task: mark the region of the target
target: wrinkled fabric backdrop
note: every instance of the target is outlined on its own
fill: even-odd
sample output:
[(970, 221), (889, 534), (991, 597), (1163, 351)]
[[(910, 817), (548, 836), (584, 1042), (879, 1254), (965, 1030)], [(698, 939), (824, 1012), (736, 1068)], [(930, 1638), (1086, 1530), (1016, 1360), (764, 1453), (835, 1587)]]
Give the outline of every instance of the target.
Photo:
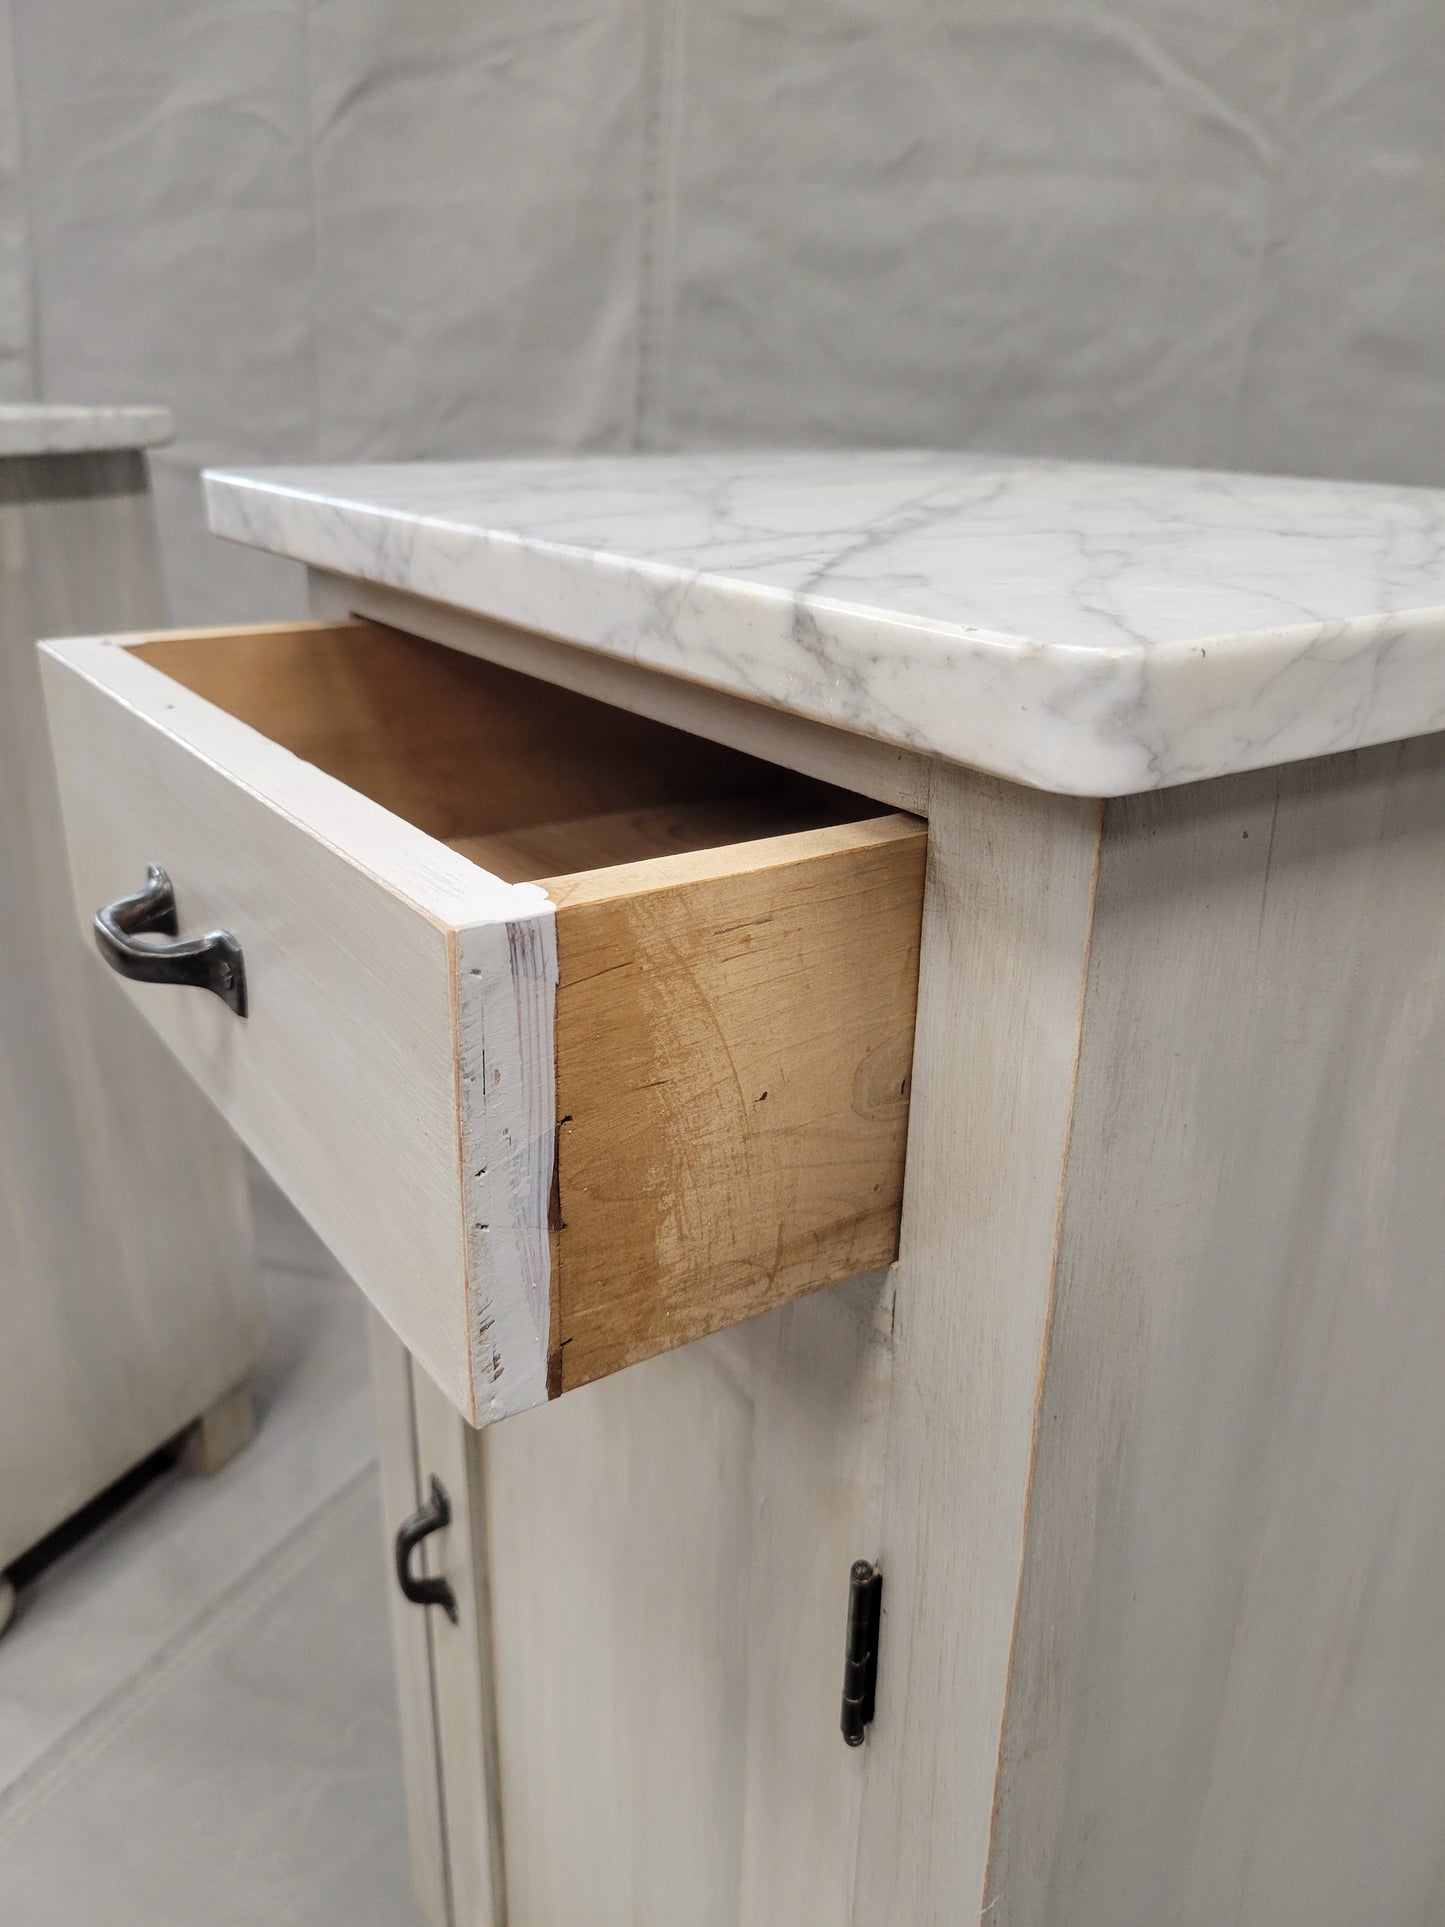
[(195, 475), (202, 464), (747, 444), (916, 443), (1445, 482), (1445, 7), (1440, 0), (550, 0), (0, 0), (0, 399), (167, 401), (177, 410), (178, 440), (154, 461), (175, 616), (182, 621), (286, 615), (303, 604), (297, 571), (204, 536)]

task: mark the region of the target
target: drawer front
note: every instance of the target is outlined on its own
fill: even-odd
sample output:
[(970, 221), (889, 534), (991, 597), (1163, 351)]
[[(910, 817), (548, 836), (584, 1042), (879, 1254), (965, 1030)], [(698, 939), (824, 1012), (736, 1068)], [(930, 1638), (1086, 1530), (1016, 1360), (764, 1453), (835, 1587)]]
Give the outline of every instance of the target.
[[(515, 1021), (510, 1054), (500, 1033), (502, 1015), (514, 1006), (509, 950), (538, 955), (538, 990), (544, 988), (553, 914), (538, 890), (513, 890), (157, 671), (117, 641), (83, 641), (47, 650), (43, 670), (76, 900), (87, 932), (96, 907), (142, 886), (150, 863), (162, 863), (173, 883), (183, 935), (226, 928), (243, 948), (249, 1013), (241, 1020), (218, 998), (187, 987), (127, 983), (133, 1001), (448, 1395), (468, 1414), (474, 1410), (459, 1135), (457, 932), (467, 930), (469, 971), (492, 963), (503, 995), (495, 999), (489, 1071), (496, 1115), (504, 1075), (520, 1100)], [(531, 1269), (546, 1286), (546, 1189), (531, 1212)], [(538, 1339), (524, 1331), (514, 1343), (518, 1378)], [(525, 1224), (513, 1255), (514, 1282), (527, 1272)], [(526, 1173), (517, 1185), (516, 1217), (528, 1217)], [(531, 1322), (525, 1287), (510, 1312)], [(495, 1296), (483, 1314), (502, 1323)]]
[[(181, 940), (224, 929), (241, 948), (246, 1014), (188, 984), (126, 982), (134, 1001), (463, 1415), (479, 1425), (895, 1255), (925, 842), (920, 824), (902, 817), (819, 823), (773, 835), (767, 807), (691, 800), (657, 829), (658, 802), (674, 788), (759, 779), (674, 733), (366, 624), (309, 624), (276, 629), (75, 640), (43, 646), (43, 667), (77, 907), (87, 929), (97, 908), (140, 889), (156, 863), (173, 884)], [(507, 880), (578, 849), (602, 855), (660, 835), (665, 854), (533, 881)], [(737, 819), (748, 841), (694, 845)]]

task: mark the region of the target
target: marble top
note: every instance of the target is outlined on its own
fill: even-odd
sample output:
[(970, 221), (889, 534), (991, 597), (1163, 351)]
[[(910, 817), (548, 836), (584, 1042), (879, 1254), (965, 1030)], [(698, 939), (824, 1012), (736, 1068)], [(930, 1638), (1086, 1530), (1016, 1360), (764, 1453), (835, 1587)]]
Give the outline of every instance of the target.
[(1049, 790), (1095, 796), (1139, 791), (1445, 729), (1445, 490), (921, 452), (587, 458), (211, 472), (205, 482), (215, 532), (336, 572), (375, 581)]
[(0, 456), (22, 456), (144, 449), (170, 442), (175, 429), (170, 409), (153, 406), (88, 406), (21, 404), (0, 406)]

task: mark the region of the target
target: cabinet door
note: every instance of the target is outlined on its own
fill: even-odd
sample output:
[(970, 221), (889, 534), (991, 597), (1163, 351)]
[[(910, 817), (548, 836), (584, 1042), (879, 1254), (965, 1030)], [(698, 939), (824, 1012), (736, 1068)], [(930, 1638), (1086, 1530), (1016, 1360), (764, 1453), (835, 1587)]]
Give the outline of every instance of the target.
[[(410, 1606), (407, 1632), (428, 1619), (435, 1749), (452, 1909), (459, 1927), (505, 1918), (514, 1927), (718, 1927), (789, 1920), (844, 1927), (850, 1908), (863, 1759), (838, 1732), (849, 1565), (874, 1553), (890, 1343), (889, 1274), (879, 1271), (620, 1373), (552, 1407), (477, 1434), (413, 1371), (420, 1483), (437, 1473), (453, 1499), (453, 1524), (427, 1544), (459, 1595), (459, 1624)], [(403, 1652), (404, 1693), (422, 1691)], [(410, 1769), (426, 1771), (420, 1742)]]
[(509, 1921), (516, 1927), (721, 1927), (765, 1922), (845, 1923), (849, 1912), (862, 1761), (838, 1731), (849, 1564), (875, 1553), (888, 1355), (887, 1273), (875, 1273), (634, 1368), (555, 1407), (495, 1429), (482, 1439), (480, 1506), (485, 1514)]
[(450, 1523), (425, 1543), (430, 1571), (445, 1576), (453, 1588), (456, 1615), (453, 1621), (437, 1608), (408, 1608), (430, 1622), (435, 1732), (450, 1903), (455, 1927), (502, 1927), (510, 1918), (504, 1892), (505, 1840), (498, 1807), (494, 1686), (495, 1657), (490, 1617), (482, 1467), (484, 1435), (471, 1428), (418, 1365), (412, 1365), (419, 1469), (423, 1488), (438, 1479), (450, 1503)]
[[(414, 1890), (431, 1927), (500, 1927), (506, 1917), (501, 1882), (501, 1833), (496, 1812), (495, 1736), (491, 1685), (492, 1652), (487, 1617), (487, 1573), (473, 1522), (480, 1521), (479, 1435), (467, 1426), (378, 1314), (371, 1313), (371, 1356), (380, 1448), (382, 1500)], [(433, 1479), (439, 1481), (450, 1508), (449, 1522), (413, 1547), (408, 1568), (417, 1578), (447, 1578), (456, 1615), (408, 1601), (394, 1578), (392, 1550), (400, 1526), (431, 1496)]]
[[(422, 1490), (412, 1358), (384, 1320), (374, 1311), (369, 1316), (372, 1373), (380, 1455), (380, 1479), (394, 1662), (396, 1670), (413, 1885), (429, 1927), (451, 1927), (452, 1917), (438, 1752), (433, 1643), (435, 1614), (404, 1599), (392, 1576), (391, 1548), (399, 1527), (421, 1504)], [(416, 1570), (426, 1570), (434, 1558), (434, 1548), (425, 1542), (413, 1557)]]

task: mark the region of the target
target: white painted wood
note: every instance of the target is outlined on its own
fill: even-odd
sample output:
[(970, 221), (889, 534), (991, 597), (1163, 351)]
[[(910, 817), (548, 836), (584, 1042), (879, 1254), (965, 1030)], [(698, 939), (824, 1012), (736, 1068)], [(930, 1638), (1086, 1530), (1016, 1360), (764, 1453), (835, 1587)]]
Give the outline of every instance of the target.
[(248, 1386), (240, 1385), (225, 1393), (199, 1414), (188, 1430), (181, 1449), (179, 1462), (185, 1471), (196, 1477), (211, 1477), (221, 1471), (239, 1455), (253, 1439), (256, 1424), (254, 1403)]
[(928, 759), (904, 748), (865, 737), (617, 657), (607, 656), (374, 582), (312, 570), (308, 572), (313, 613), (341, 620), (359, 614), (721, 743), (913, 813), (926, 813), (930, 765)]
[(451, 1524), (425, 1541), (426, 1571), (444, 1574), (453, 1586), (459, 1616), (453, 1624), (439, 1607), (408, 1608), (428, 1618), (433, 1665), (437, 1744), (451, 1902), (457, 1927), (501, 1927), (519, 1916), (509, 1911), (505, 1896), (505, 1841), (500, 1812), (490, 1577), (481, 1458), (488, 1435), (471, 1429), (421, 1372), (413, 1372), (413, 1391), (420, 1486), (425, 1494), (433, 1475), (440, 1479), (451, 1503)]
[(555, 1011), (558, 970), (554, 914), (545, 900), (540, 912), (460, 928), (453, 944), (455, 1048), (464, 1250), (468, 1281), (469, 1415), (479, 1424), (547, 1401), (551, 1310), (551, 1261), (548, 1230), (556, 1144)]
[[(383, 1559), (378, 1578), (388, 1597), (397, 1683), (412, 1876), (416, 1894), (430, 1927), (453, 1927), (436, 1713), (432, 1623), (436, 1615), (405, 1600), (394, 1578), (393, 1549), (396, 1531), (421, 1502), (412, 1359), (385, 1321), (374, 1311), (369, 1314), (371, 1365), (378, 1435), (383, 1526)], [(427, 1571), (430, 1552), (424, 1543), (415, 1556), (419, 1570)]]
[(742, 1866), (738, 1921), (844, 1921), (852, 1898), (865, 1758), (842, 1741), (840, 1722), (848, 1573), (854, 1560), (878, 1556), (888, 1390), (892, 1367), (893, 1280), (891, 1270), (867, 1275), (776, 1315), (771, 1331), (763, 1320), (719, 1336), (718, 1350), (748, 1388), (754, 1413), (747, 1623), (747, 1709)]
[[(886, 1580), (878, 1714), (861, 1758), (854, 1886), (831, 1884), (845, 1807), (819, 1797), (810, 1891), (789, 1881), (788, 1802), (814, 1798), (833, 1762), (799, 1753), (784, 1627), (753, 1616), (760, 1526), (781, 1461), (759, 1424), (768, 1375), (738, 1350), (768, 1319), (637, 1369), (483, 1441), (503, 1810), (514, 1920), (988, 1922), (990, 1927), (1151, 1927), (1178, 1920), (1260, 1927), (1431, 1927), (1445, 1915), (1445, 1300), (1439, 1290), (1445, 1233), (1445, 744), (1437, 738), (1110, 805), (1052, 799), (941, 767), (932, 777), (929, 892), (880, 1524), (875, 1538)], [(552, 650), (533, 638), (498, 644), (447, 613), (455, 646)], [(789, 1557), (809, 1547), (809, 1508), (779, 1506)], [(822, 1428), (842, 1466), (859, 1443), (844, 1407)], [(847, 1299), (846, 1286), (784, 1316)]]
[(0, 1564), (5, 1565), (245, 1378), (265, 1346), (240, 1151), (209, 1106), (168, 1058), (76, 932), (33, 639), (47, 631), (160, 618), (162, 597), (144, 459), (133, 453), (16, 458), (0, 462), (0, 1141)]
[(1236, 1927), (1433, 1927), (1445, 1913), (1445, 1074), (1445, 739), (1438, 738), (1111, 806), (1107, 818), (1075, 1113), (986, 1915), (991, 1927), (1156, 1927), (1161, 1921), (1230, 1922)]
[[(1439, 1291), (1445, 1191), (1445, 747), (1438, 738), (1109, 805), (1049, 797), (940, 767), (931, 778), (929, 879), (902, 1253), (891, 1296), (861, 1280), (644, 1365), (486, 1435), (468, 1462), (472, 1563), (485, 1543), (509, 1917), (515, 1922), (988, 1922), (990, 1927), (1149, 1927), (1172, 1919), (1273, 1927), (1433, 1926), (1445, 1906), (1445, 1403), (1445, 1304)], [(849, 1558), (877, 1552), (886, 1577), (878, 1715), (860, 1755), (835, 1736), (843, 1580)], [(466, 1837), (491, 1849), (497, 1818), (475, 1797)]]
[(1099, 806), (1041, 795), (940, 766), (934, 778), (902, 1247), (898, 1266), (892, 1390), (880, 1556), (885, 1582), (878, 1713), (864, 1751), (866, 1779), (854, 1921), (860, 1927), (976, 1919), (981, 1905), (1029, 1478), (1035, 1401), (1044, 1344), (1079, 1026), (1100, 817)]
[[(186, 932), (226, 929), (245, 955), (247, 1016), (194, 989), (127, 983), (131, 996), (466, 1418), (487, 1424), (671, 1344), (890, 1256), (896, 1247), (924, 836), (911, 816), (851, 821), (848, 798), (780, 788), (776, 834), (711, 827), (696, 846), (555, 881), (506, 883), (371, 799), (383, 793), (433, 830), (482, 803), (462, 793), (429, 814), (426, 752), (407, 735), (376, 741), (370, 719), (416, 677), (437, 714), (452, 715), (460, 696), (448, 660), (480, 703), (461, 713), (483, 728), (516, 680), (373, 625), (71, 639), (44, 647), (50, 725), (59, 756), (76, 902), (82, 921), (164, 863)], [(615, 777), (697, 782), (777, 784), (774, 773), (535, 684), (515, 777), (532, 809), (551, 809), (576, 760), (584, 803)], [(579, 1206), (551, 1233), (560, 1090), (581, 1169), (609, 1173), (619, 1132), (631, 1151), (622, 1200), (697, 1168), (686, 1212), (713, 1211), (737, 1238), (710, 1273), (684, 1244), (658, 1255), (642, 1234), (634, 1272)], [(625, 969), (616, 1021), (573, 1021), (560, 1083), (554, 1038), (560, 997), (555, 916), (568, 920), (582, 983)], [(845, 1056), (801, 1015), (830, 982)], [(385, 751), (385, 781), (344, 753), (349, 734)], [(593, 746), (610, 722), (630, 724), (631, 761)], [(714, 1103), (742, 1075), (760, 1080), (755, 1101)], [(580, 1287), (569, 1297), (561, 1234), (573, 1231)], [(314, 743), (326, 725), (342, 744), (334, 763)], [(592, 1320), (574, 1351), (566, 1311)], [(468, 763), (465, 723), (446, 753)], [(549, 762), (547, 730), (571, 729)], [(883, 1065), (887, 1091), (860, 1089)], [(570, 1194), (591, 1198), (603, 1188), (593, 1177)], [(697, 1067), (691, 1036), (713, 1053)]]
[(875, 1551), (891, 1303), (888, 1274), (879, 1272), (777, 1310), (579, 1391), (551, 1408), (492, 1429), (479, 1438), (490, 1571), (509, 1921), (560, 1927), (709, 1927), (756, 1922), (840, 1922), (847, 1919), (864, 1760), (838, 1733), (848, 1566)]
[[(57, 754), (77, 909), (85, 922), (98, 904), (139, 887), (152, 860), (168, 868), (186, 932), (230, 927), (245, 950), (251, 1008), (241, 1021), (216, 998), (185, 988), (125, 985), (126, 991), (457, 1407), (472, 1418), (531, 1403), (544, 1385), (546, 1331), (535, 1328), (524, 1256), (546, 1232), (516, 1216), (548, 1186), (500, 1165), (484, 1275), (468, 1278), (461, 1171), (473, 1147), (458, 1140), (458, 1031), (475, 1034), (474, 998), (487, 1004), (489, 1134), (509, 1141), (516, 1160), (550, 1156), (550, 1133), (538, 1140), (533, 1119), (551, 1095), (517, 1087), (507, 1073), (523, 1059), (507, 1031), (551, 1025), (545, 974), (511, 976), (512, 927), (553, 918), (550, 904), (536, 886), (505, 884), (141, 661), (120, 639), (92, 638), (49, 644), (43, 654), (48, 716)], [(484, 1324), (510, 1369), (473, 1389), (473, 1336)], [(527, 1059), (550, 1067), (549, 1049)]]

